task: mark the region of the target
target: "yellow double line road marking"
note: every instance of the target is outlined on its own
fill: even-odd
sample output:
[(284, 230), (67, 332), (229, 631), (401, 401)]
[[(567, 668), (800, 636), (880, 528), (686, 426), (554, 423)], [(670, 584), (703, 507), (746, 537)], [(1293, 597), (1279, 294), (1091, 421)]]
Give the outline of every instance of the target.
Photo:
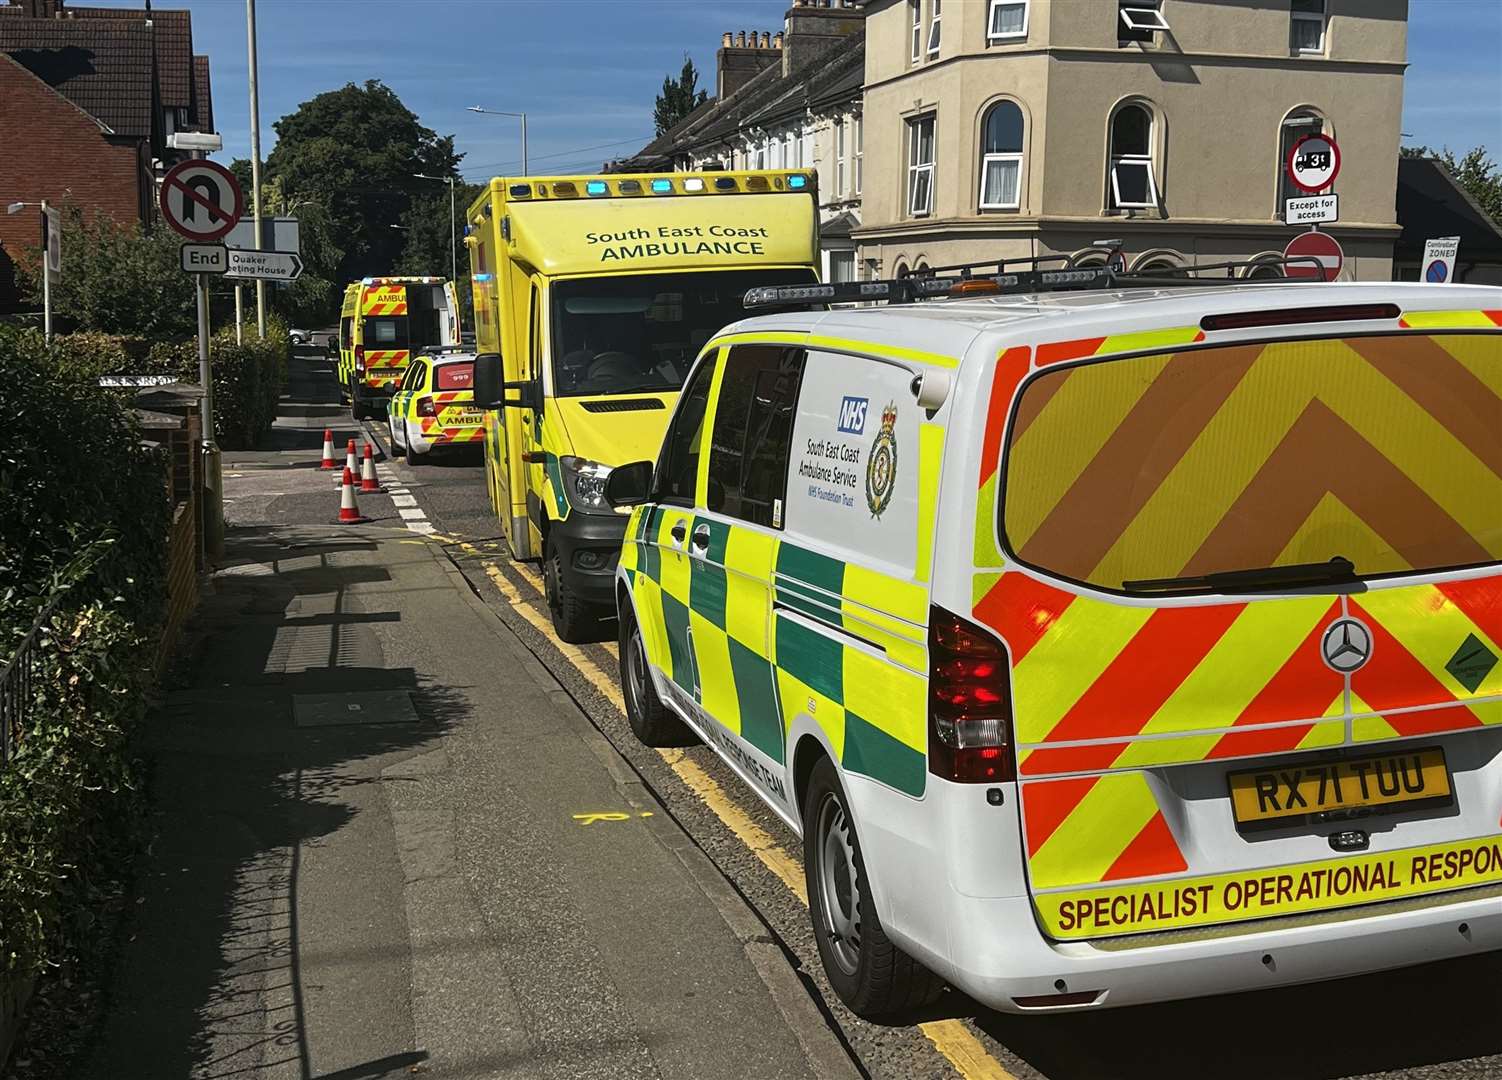
[[(803, 869), (766, 830), (753, 820), (725, 792), (721, 785), (680, 749), (656, 749), (667, 765), (806, 907), (808, 902)], [(577, 646), (559, 641), (553, 634), (551, 623), (535, 606), (537, 600), (525, 597), (494, 563), (485, 562), (485, 572), (512, 607), (524, 619), (540, 632), (596, 689), (624, 714), (625, 709), (617, 678), (600, 667), (594, 659)], [(961, 1020), (951, 1019), (920, 1024), (919, 1029), (965, 1080), (1016, 1080), (988, 1051)], [(537, 570), (524, 564), (512, 564), (540, 598), (544, 589)], [(461, 542), (458, 546), (469, 554), (481, 554), (473, 545)], [(613, 657), (619, 652), (612, 642), (603, 645)]]

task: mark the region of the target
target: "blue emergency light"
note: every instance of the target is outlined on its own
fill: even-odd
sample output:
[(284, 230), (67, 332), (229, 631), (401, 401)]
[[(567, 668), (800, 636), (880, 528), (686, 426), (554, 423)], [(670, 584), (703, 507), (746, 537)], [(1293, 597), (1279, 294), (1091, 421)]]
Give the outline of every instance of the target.
[(590, 196), (608, 195), (608, 184), (603, 181), (593, 180), (586, 182), (586, 194)]
[(666, 193), (671, 193), (673, 189), (672, 181), (667, 179), (654, 179), (651, 185), (653, 193), (661, 194)]
[(807, 184), (807, 177), (803, 175), (792, 175), (788, 177), (788, 189), (797, 190), (805, 188)]
[(509, 195), (512, 197), (527, 197), (531, 195), (531, 186), (528, 184), (514, 184), (509, 187)]

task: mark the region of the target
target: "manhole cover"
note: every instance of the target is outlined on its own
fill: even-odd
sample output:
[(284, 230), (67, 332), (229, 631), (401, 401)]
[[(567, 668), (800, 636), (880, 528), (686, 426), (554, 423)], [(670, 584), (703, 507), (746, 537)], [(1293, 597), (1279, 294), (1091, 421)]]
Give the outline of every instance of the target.
[(294, 722), (297, 727), (322, 727), (352, 725), (418, 724), (418, 718), (409, 693), (404, 691), (370, 691), (312, 695), (294, 695), (292, 699)]

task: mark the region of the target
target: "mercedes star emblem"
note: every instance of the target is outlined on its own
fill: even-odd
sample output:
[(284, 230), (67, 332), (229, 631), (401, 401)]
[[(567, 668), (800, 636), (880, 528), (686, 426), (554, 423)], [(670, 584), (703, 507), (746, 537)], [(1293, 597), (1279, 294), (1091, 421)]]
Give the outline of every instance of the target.
[(1332, 623), (1324, 633), (1321, 644), (1321, 650), (1324, 661), (1330, 668), (1343, 674), (1351, 673), (1365, 665), (1372, 652), (1372, 636), (1370, 631), (1361, 621), (1344, 616)]

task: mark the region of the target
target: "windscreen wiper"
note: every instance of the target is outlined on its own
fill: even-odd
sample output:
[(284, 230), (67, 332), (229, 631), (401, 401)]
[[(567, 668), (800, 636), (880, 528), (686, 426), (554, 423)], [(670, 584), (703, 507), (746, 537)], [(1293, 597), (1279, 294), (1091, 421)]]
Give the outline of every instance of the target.
[(1326, 562), (1307, 563), (1243, 569), (1167, 578), (1122, 581), (1124, 591), (1137, 593), (1206, 590), (1225, 592), (1257, 591), (1320, 585), (1354, 583), (1356, 579), (1354, 562), (1338, 554)]

